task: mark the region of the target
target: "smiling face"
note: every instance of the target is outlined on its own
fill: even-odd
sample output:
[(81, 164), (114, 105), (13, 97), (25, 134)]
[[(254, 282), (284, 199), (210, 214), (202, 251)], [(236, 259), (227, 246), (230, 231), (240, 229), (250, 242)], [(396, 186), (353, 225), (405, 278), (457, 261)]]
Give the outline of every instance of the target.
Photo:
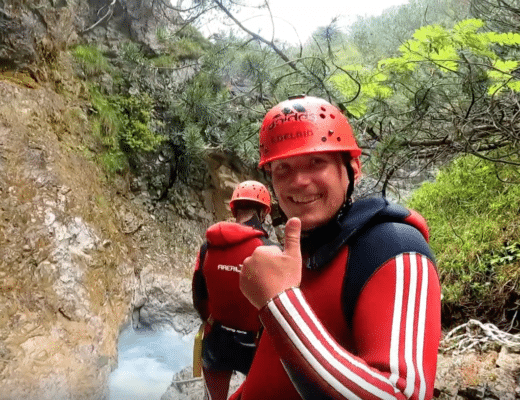
[[(272, 161), (270, 166), (273, 186), (281, 208), (288, 217), (298, 217), (302, 222), (302, 230), (307, 231), (327, 223), (337, 212), (344, 202), (349, 181), (346, 168), (341, 153), (332, 152), (330, 153), (315, 153), (295, 156), (284, 159)], [(360, 172), (359, 159), (355, 159), (351, 161), (356, 179)]]

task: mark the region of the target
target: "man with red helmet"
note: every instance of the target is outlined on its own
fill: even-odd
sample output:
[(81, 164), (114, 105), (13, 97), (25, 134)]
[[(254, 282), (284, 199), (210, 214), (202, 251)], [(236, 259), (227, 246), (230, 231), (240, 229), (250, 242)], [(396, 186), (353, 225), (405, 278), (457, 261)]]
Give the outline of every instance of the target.
[(263, 245), (274, 245), (261, 225), (271, 208), (271, 200), (269, 192), (264, 185), (256, 181), (244, 181), (235, 188), (230, 203), (230, 207), (236, 222), (220, 222), (209, 227), (206, 233), (206, 241), (200, 249), (193, 277), (193, 302), (202, 319), (206, 323), (202, 348), (202, 360), (206, 394), (206, 398), (214, 400), (227, 399), (230, 380), (233, 371), (248, 372), (255, 352), (259, 331), (261, 327), (257, 310), (242, 294), (239, 287), (239, 276), (243, 261), (257, 247)]
[(266, 114), (260, 132), (260, 166), (270, 173), (275, 194), (283, 211), (289, 219), (286, 224), (284, 250), (270, 246), (260, 246), (244, 262), (240, 277), (240, 289), (258, 310), (264, 329), (253, 363), (244, 383), (231, 398), (243, 400), (262, 399), (432, 399), (440, 334), (440, 286), (433, 255), (428, 244), (428, 230), (425, 220), (416, 212), (389, 202), (383, 198), (368, 198), (352, 202), (351, 197), (355, 182), (361, 174), (360, 150), (347, 119), (335, 106), (319, 98), (299, 96), (280, 103)]

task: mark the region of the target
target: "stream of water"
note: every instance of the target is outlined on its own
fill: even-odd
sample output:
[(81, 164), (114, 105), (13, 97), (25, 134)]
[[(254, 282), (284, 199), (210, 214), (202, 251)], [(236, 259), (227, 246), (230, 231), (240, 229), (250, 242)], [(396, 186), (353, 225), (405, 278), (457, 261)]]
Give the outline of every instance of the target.
[(159, 400), (171, 383), (173, 375), (183, 369), (192, 362), (192, 353), (194, 338), (194, 334), (189, 336), (183, 336), (172, 329), (166, 328), (155, 331), (135, 331), (130, 325), (120, 333), (118, 345), (118, 368), (111, 373), (109, 381), (110, 400)]

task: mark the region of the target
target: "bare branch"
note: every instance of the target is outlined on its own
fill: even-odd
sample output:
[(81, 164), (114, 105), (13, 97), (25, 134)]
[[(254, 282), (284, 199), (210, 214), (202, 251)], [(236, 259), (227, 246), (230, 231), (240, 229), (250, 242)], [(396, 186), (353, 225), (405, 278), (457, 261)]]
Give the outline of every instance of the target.
[(275, 44), (273, 40), (269, 41), (257, 34), (253, 32), (243, 25), (219, 0), (213, 0), (216, 5), (242, 30), (251, 36), (255, 39), (267, 45), (273, 49), (273, 51), (292, 68), (297, 71), (299, 71), (295, 63), (289, 59), (285, 53)]
[[(112, 0), (112, 2), (108, 5), (108, 9), (106, 14), (95, 23), (81, 32), (81, 33), (85, 33), (93, 29), (94, 28), (106, 19), (108, 19), (112, 16), (115, 3), (116, 3), (116, 0)], [(100, 10), (104, 8), (104, 7), (100, 9)]]

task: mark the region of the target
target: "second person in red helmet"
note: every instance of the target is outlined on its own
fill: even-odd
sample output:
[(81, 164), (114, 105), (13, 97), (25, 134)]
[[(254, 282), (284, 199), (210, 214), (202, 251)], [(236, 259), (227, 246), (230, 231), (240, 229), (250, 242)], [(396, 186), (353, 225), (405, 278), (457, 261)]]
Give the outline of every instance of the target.
[(280, 103), (266, 114), (260, 132), (260, 166), (270, 174), (274, 191), (281, 208), (288, 218), (283, 251), (273, 246), (260, 246), (245, 260), (240, 276), (240, 285), (243, 293), (259, 311), (264, 330), (251, 368), (243, 385), (231, 398), (241, 400), (290, 399), (432, 399), (440, 332), (440, 286), (433, 255), (428, 244), (428, 230), (425, 220), (417, 213), (378, 197), (352, 201), (353, 186), (361, 174), (360, 151), (348, 120), (336, 107), (323, 99), (301, 96)]
[(233, 371), (248, 372), (255, 353), (261, 324), (258, 318), (258, 310), (244, 297), (239, 288), (239, 277), (243, 260), (252, 253), (255, 248), (261, 245), (274, 245), (261, 225), (271, 208), (271, 200), (269, 192), (264, 185), (256, 181), (245, 181), (236, 186), (230, 202), (230, 207), (236, 222), (220, 222), (209, 227), (206, 233), (206, 241), (200, 249), (193, 278), (193, 303), (206, 325), (202, 347), (202, 360), (206, 399), (217, 400), (227, 400), (229, 384)]

